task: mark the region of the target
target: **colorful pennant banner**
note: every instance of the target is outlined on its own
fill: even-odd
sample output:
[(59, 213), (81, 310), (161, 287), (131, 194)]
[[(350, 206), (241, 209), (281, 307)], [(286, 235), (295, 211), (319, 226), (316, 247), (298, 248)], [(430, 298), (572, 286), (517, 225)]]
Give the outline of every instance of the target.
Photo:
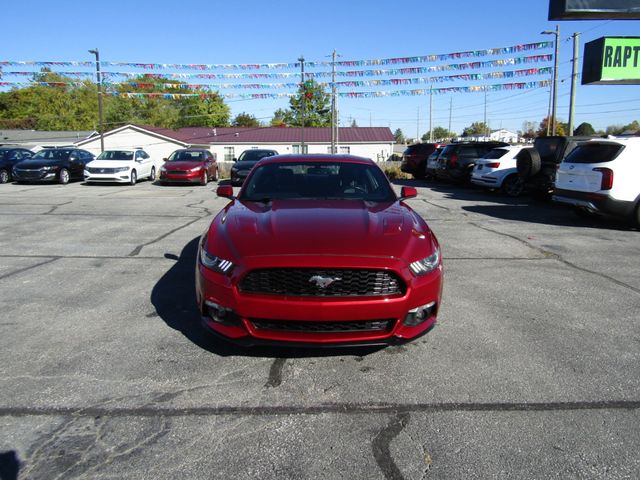
[[(363, 66), (386, 65), (433, 62), (461, 58), (504, 55), (527, 51), (553, 48), (553, 41), (527, 43), (506, 47), (431, 55), (377, 59), (340, 61), (334, 62), (338, 66)], [(169, 64), (120, 62), (100, 61), (101, 67), (127, 67), (145, 70), (198, 70), (202, 71), (226, 69), (245, 70), (272, 69), (292, 69), (301, 67), (299, 62), (287, 63), (239, 64)], [(0, 61), (0, 67), (13, 66), (60, 67), (91, 67), (96, 65), (94, 61), (72, 61), (68, 62), (54, 61)], [(334, 64), (328, 61), (304, 63), (309, 68), (328, 66)]]
[[(474, 73), (418, 78), (401, 78), (361, 81), (352, 81), (336, 82), (336, 87), (355, 87), (388, 86), (419, 84), (427, 84), (458, 81), (471, 81), (541, 75), (551, 75), (553, 67), (543, 67), (541, 68), (533, 68), (511, 71), (497, 71), (486, 73)], [(126, 85), (136, 88), (153, 88), (158, 87), (190, 90), (207, 89), (250, 89), (254, 90), (267, 89), (286, 89), (295, 90), (299, 87), (299, 83), (234, 83), (212, 84), (168, 83), (152, 83), (136, 82), (116, 83), (104, 82), (103, 86), (108, 89), (121, 85)], [(69, 82), (0, 82), (0, 86), (19, 86), (32, 85), (55, 86), (78, 86), (86, 84), (82, 82), (67, 81)], [(318, 83), (323, 88), (331, 87), (331, 83)], [(30, 72), (6, 72), (18, 75), (24, 75)]]

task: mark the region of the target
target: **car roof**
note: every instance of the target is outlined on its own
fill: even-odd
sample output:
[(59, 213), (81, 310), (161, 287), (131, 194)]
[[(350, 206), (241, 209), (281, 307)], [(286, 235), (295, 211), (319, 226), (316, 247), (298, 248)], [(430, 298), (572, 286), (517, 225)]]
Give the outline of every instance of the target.
[(355, 163), (375, 165), (375, 163), (370, 159), (353, 155), (312, 154), (283, 154), (260, 159), (260, 164), (277, 163), (342, 163)]

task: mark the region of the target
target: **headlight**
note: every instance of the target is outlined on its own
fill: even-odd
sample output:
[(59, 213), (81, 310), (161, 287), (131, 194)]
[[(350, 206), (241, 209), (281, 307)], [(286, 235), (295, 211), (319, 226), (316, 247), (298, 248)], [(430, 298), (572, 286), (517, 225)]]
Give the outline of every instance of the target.
[(238, 170), (237, 167), (233, 167), (232, 166), (231, 171), (235, 173)]
[(219, 257), (214, 256), (207, 252), (204, 246), (206, 240), (201, 247), (200, 252), (200, 260), (203, 265), (208, 268), (219, 273), (226, 274), (230, 273), (233, 267), (233, 263), (229, 261)]
[(42, 170), (45, 171), (52, 171), (57, 169), (57, 167), (51, 166), (46, 166), (42, 167)]
[(117, 167), (119, 168), (114, 168), (114, 172), (124, 172), (129, 171), (129, 167)]
[(410, 269), (415, 275), (420, 276), (428, 273), (432, 271), (438, 267), (440, 259), (440, 253), (439, 248), (436, 247), (433, 254), (421, 260), (411, 263), (409, 267)]
[(163, 165), (160, 169), (161, 172), (165, 172), (167, 171), (166, 166)]
[(192, 172), (196, 172), (202, 170), (203, 168), (202, 166), (199, 166), (192, 168), (188, 171)]

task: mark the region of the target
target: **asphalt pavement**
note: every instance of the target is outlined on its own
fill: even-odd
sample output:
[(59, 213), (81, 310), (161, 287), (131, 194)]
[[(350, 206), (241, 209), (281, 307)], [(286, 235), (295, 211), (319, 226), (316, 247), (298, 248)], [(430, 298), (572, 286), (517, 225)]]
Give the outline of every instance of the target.
[(612, 220), (579, 218), (566, 208), (474, 189), (421, 181), (402, 181), (418, 188), (419, 196), (407, 202), (425, 218), (441, 242), (445, 272), (443, 301), (436, 327), (426, 335), (407, 345), (383, 348), (308, 350), (279, 348), (243, 350), (209, 338), (199, 329), (194, 290), (196, 241), (226, 200), (215, 196), (215, 185), (162, 187), (145, 181), (135, 185), (0, 185), (0, 479), (173, 479), (177, 478), (262, 479), (640, 478), (640, 232)]

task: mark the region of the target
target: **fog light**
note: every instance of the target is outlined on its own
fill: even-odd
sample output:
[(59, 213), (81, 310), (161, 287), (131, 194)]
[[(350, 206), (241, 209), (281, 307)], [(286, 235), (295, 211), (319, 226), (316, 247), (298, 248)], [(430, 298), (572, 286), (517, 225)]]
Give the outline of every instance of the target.
[(416, 326), (420, 324), (426, 320), (434, 314), (436, 310), (436, 303), (437, 302), (433, 301), (425, 305), (409, 310), (405, 318), (404, 323), (407, 326)]
[(236, 317), (235, 313), (230, 309), (222, 306), (214, 302), (206, 301), (205, 303), (209, 316), (213, 321), (224, 324), (235, 323)]

